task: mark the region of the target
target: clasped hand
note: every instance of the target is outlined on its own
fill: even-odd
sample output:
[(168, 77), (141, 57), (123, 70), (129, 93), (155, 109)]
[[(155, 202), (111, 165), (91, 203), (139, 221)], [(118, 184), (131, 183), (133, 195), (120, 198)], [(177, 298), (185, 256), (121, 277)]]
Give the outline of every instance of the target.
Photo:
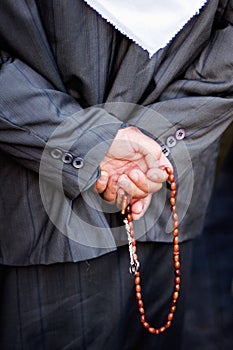
[(151, 138), (147, 136), (134, 126), (130, 126), (119, 130), (110, 147), (107, 153), (100, 164), (101, 172), (101, 177), (96, 181), (95, 187), (98, 193), (102, 193), (104, 199), (111, 203), (116, 203), (120, 208), (124, 194), (129, 196), (132, 207), (132, 216), (134, 220), (141, 218), (144, 214), (149, 206), (151, 201), (152, 194), (160, 190), (163, 182), (167, 180), (167, 173), (159, 168), (162, 166), (168, 166), (172, 169), (172, 165), (162, 152), (160, 145)]

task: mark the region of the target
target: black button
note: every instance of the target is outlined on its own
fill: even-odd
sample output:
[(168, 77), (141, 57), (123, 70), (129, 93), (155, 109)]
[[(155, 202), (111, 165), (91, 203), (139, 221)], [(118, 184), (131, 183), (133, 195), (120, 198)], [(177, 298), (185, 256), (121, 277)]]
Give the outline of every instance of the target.
[(79, 157), (77, 157), (73, 160), (72, 164), (74, 168), (78, 169), (82, 167), (83, 167), (83, 159)]

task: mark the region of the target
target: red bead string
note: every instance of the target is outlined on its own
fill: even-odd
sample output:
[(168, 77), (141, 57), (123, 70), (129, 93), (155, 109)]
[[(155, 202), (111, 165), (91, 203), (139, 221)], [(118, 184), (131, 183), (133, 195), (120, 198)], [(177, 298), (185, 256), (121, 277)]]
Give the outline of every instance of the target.
[(173, 220), (173, 242), (174, 264), (174, 273), (175, 271), (172, 299), (169, 312), (168, 311), (167, 319), (166, 323), (162, 326), (158, 328), (153, 327), (148, 323), (145, 315), (144, 304), (142, 298), (142, 292), (140, 275), (139, 268), (139, 263), (137, 255), (136, 241), (135, 239), (132, 218), (131, 206), (128, 202), (128, 197), (125, 195), (122, 204), (122, 212), (125, 216), (125, 221), (126, 229), (128, 233), (129, 237), (129, 248), (131, 261), (130, 266), (130, 272), (134, 275), (135, 279), (135, 285), (136, 299), (138, 304), (138, 308), (140, 316), (140, 320), (142, 324), (150, 333), (155, 334), (159, 334), (163, 332), (170, 327), (176, 310), (177, 300), (179, 296), (181, 278), (180, 277), (180, 261), (179, 257), (178, 220), (178, 216), (176, 210), (176, 185), (174, 176), (173, 171), (171, 168), (163, 166), (161, 169), (167, 172), (171, 190), (170, 201)]

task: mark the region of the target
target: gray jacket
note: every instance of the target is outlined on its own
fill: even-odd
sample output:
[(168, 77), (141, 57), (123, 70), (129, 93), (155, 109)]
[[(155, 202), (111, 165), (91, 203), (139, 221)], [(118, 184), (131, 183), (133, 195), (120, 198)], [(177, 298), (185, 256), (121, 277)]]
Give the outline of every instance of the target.
[[(0, 46), (1, 50), (0, 75), (0, 263), (14, 265), (48, 264), (69, 261), (77, 261), (93, 258), (116, 249), (118, 244), (125, 244), (125, 233), (122, 223), (122, 218), (115, 206), (109, 206), (93, 191), (92, 186), (99, 174), (99, 164), (119, 128), (126, 123), (136, 125), (159, 142), (173, 164), (178, 181), (178, 192), (177, 207), (180, 218), (180, 241), (186, 240), (196, 236), (201, 232), (213, 181), (218, 140), (222, 133), (233, 120), (233, 0), (210, 0), (198, 15), (194, 16), (170, 43), (149, 59), (147, 53), (115, 29), (103, 19), (82, 0), (34, 0), (28, 1), (0, 0)], [(169, 185), (155, 195), (147, 214), (135, 224), (136, 235), (139, 240), (172, 242), (172, 225), (168, 203)]]

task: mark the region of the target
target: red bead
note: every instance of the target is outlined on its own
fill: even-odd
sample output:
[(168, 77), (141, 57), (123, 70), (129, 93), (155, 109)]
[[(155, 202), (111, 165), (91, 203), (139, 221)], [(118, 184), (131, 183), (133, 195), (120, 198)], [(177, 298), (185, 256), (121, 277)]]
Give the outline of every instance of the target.
[(171, 183), (174, 182), (175, 179), (174, 174), (170, 174), (169, 176), (169, 180)]
[(127, 218), (128, 222), (130, 222), (134, 219), (132, 219), (132, 215), (131, 214), (127, 214)]
[(136, 289), (135, 287), (136, 291), (137, 292), (141, 292), (141, 286), (140, 285), (136, 285)]
[(174, 221), (178, 221), (178, 214), (177, 213), (173, 213), (173, 219)]
[(174, 189), (172, 192), (171, 190), (171, 197), (175, 198), (177, 193)]
[(175, 283), (178, 284), (180, 283), (180, 277), (176, 277), (175, 279)]
[(148, 329), (150, 327), (148, 323), (147, 322), (143, 322), (143, 324), (144, 328)]
[(171, 305), (170, 312), (173, 313), (174, 313), (176, 309), (176, 306), (174, 304), (172, 307)]
[(173, 170), (171, 168), (167, 167), (165, 168), (167, 169), (165, 169), (168, 174), (169, 175), (173, 174)]
[(176, 190), (176, 183), (174, 182), (173, 182), (170, 184), (171, 190)]
[(156, 333), (156, 329), (153, 327), (149, 327), (148, 330), (150, 333), (155, 334)]
[[(179, 252), (179, 246), (180, 245), (176, 244), (174, 246), (174, 252)], [(174, 243), (175, 243), (175, 242), (174, 241)]]
[(136, 240), (134, 238), (132, 241), (132, 246), (136, 246)]
[(170, 203), (173, 207), (174, 206), (176, 202), (175, 198), (171, 197), (173, 198), (170, 198)]
[(173, 224), (173, 228), (176, 229), (178, 228), (178, 221), (176, 219)]
[(127, 196), (124, 196), (122, 202), (122, 208), (121, 213), (124, 214), (125, 214), (125, 212), (127, 205)]
[(176, 246), (179, 242), (179, 239), (176, 235), (173, 239), (173, 242)]
[(135, 284), (138, 285), (140, 284), (140, 277), (135, 277)]
[(175, 291), (179, 291), (180, 290), (180, 286), (181, 285), (177, 284), (175, 286)]
[(159, 330), (160, 333), (164, 332), (166, 329), (164, 326), (162, 327), (160, 327)]
[(179, 253), (174, 253), (174, 262), (179, 262)]
[(178, 228), (176, 228), (175, 230), (174, 228), (173, 235), (175, 237), (179, 235), (179, 233)]
[(147, 322), (146, 321), (145, 315), (141, 315), (140, 319), (141, 323)]
[(173, 295), (173, 299), (176, 300), (178, 299), (179, 295), (179, 293), (178, 292), (174, 292)]
[(138, 305), (139, 307), (143, 307), (143, 301), (142, 300), (138, 300)]
[(175, 272), (176, 277), (177, 276), (180, 276), (180, 270), (178, 268)]
[(180, 268), (180, 262), (178, 261), (177, 260), (174, 264), (175, 268), (178, 269)]
[(170, 322), (172, 320), (174, 315), (173, 312), (171, 313), (169, 313), (167, 318)]
[(139, 313), (143, 315), (145, 314), (144, 308), (139, 308)]
[(137, 300), (141, 300), (141, 293), (137, 292), (136, 294), (136, 298)]
[(171, 325), (171, 321), (167, 321), (165, 325), (166, 328), (169, 328)]
[(172, 213), (176, 213), (176, 206), (174, 206), (176, 205), (172, 206), (171, 211), (172, 209)]
[(127, 205), (126, 210), (127, 213), (131, 213), (131, 205)]

